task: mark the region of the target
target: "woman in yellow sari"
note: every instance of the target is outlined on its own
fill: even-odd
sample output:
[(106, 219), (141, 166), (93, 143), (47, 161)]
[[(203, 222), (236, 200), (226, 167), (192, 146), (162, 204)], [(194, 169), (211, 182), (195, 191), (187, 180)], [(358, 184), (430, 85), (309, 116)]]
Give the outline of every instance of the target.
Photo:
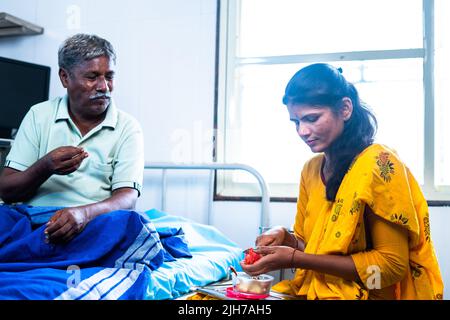
[(372, 143), (376, 129), (376, 120), (372, 113), (361, 103), (356, 88), (343, 77), (341, 71), (327, 64), (313, 64), (298, 71), (288, 83), (283, 100), (300, 137), (317, 155), (307, 162), (302, 170), (296, 216), (293, 235), (284, 227), (273, 228), (257, 238), (256, 244), (263, 257), (252, 265), (241, 264), (244, 271), (252, 276), (284, 268), (298, 268), (293, 280), (285, 280), (275, 285), (273, 290), (307, 299), (443, 299), (443, 285), (431, 238), (427, 203), (414, 177), (394, 151), (383, 145)]

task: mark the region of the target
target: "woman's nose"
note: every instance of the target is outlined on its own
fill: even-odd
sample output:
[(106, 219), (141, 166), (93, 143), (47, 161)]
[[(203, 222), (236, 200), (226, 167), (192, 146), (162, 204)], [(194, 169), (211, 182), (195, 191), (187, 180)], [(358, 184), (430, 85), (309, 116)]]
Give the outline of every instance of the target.
[(299, 125), (297, 129), (298, 135), (302, 138), (307, 137), (309, 136), (311, 132), (310, 128), (306, 125)]

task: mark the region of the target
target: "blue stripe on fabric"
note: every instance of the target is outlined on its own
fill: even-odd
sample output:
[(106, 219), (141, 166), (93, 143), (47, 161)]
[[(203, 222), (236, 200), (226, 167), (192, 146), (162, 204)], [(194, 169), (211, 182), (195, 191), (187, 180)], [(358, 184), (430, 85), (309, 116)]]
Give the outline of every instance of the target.
[(125, 280), (128, 279), (129, 276), (133, 270), (130, 269), (130, 270), (125, 277), (124, 277), (118, 282), (113, 286), (106, 292), (102, 295), (100, 296), (99, 300), (101, 300), (106, 296), (107, 296), (109, 292), (110, 292), (119, 285)]
[[(159, 241), (156, 241), (151, 248), (149, 248), (142, 258), (142, 259), (139, 260), (139, 262), (142, 261), (144, 261), (146, 257), (153, 248), (157, 245)], [(137, 267), (137, 265), (138, 261), (137, 261), (135, 262), (134, 263), (134, 269), (138, 268)]]
[(143, 247), (147, 241), (151, 236), (151, 234), (147, 235), (146, 237), (140, 246), (139, 246), (126, 258), (122, 264), (122, 267), (125, 268), (125, 265), (128, 260), (132, 257), (133, 257), (133, 255)]
[(80, 296), (74, 299), (75, 300), (79, 300), (81, 299), (92, 291), (93, 289), (104, 281), (114, 276), (120, 269), (117, 269), (109, 276), (99, 281), (90, 288), (90, 289)]
[[(141, 245), (134, 250), (124, 261), (122, 264), (122, 267), (125, 268), (125, 265), (127, 261), (135, 255), (135, 253), (139, 251), (147, 242), (149, 238), (152, 238), (153, 240), (152, 234), (155, 233), (156, 233), (156, 231), (152, 231), (144, 240)], [(156, 243), (160, 241), (155, 239)], [(136, 263), (135, 264), (136, 266)]]

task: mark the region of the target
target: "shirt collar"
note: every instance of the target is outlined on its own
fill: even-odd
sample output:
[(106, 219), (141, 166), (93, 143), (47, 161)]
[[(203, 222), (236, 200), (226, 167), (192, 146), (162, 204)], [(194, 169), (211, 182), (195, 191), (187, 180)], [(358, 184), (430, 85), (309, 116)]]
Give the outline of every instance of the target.
[[(106, 116), (102, 123), (101, 122), (102, 127), (110, 127), (114, 129), (115, 129), (116, 125), (117, 125), (118, 115), (117, 109), (114, 102), (112, 98), (111, 97), (107, 110)], [(59, 104), (56, 116), (55, 122), (56, 122), (60, 120), (69, 120), (70, 118), (69, 112), (68, 109), (68, 95), (66, 94), (61, 101), (61, 103)]]

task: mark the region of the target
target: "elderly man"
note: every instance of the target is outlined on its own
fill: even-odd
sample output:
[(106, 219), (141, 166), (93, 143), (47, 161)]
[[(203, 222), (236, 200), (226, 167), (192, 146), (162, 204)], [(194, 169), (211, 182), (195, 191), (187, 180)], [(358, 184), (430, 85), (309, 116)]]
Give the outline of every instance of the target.
[(143, 176), (143, 140), (141, 128), (136, 120), (129, 115), (117, 109), (111, 97), (114, 77), (115, 53), (111, 44), (106, 40), (94, 35), (78, 34), (67, 39), (61, 46), (58, 53), (59, 75), (63, 87), (67, 89), (66, 95), (33, 106), (25, 117), (20, 127), (0, 178), (0, 197), (7, 203), (23, 202), (33, 206), (60, 206), (65, 208), (57, 211), (47, 224), (45, 232), (51, 242), (70, 240), (98, 215), (118, 209), (133, 209), (140, 193)]

